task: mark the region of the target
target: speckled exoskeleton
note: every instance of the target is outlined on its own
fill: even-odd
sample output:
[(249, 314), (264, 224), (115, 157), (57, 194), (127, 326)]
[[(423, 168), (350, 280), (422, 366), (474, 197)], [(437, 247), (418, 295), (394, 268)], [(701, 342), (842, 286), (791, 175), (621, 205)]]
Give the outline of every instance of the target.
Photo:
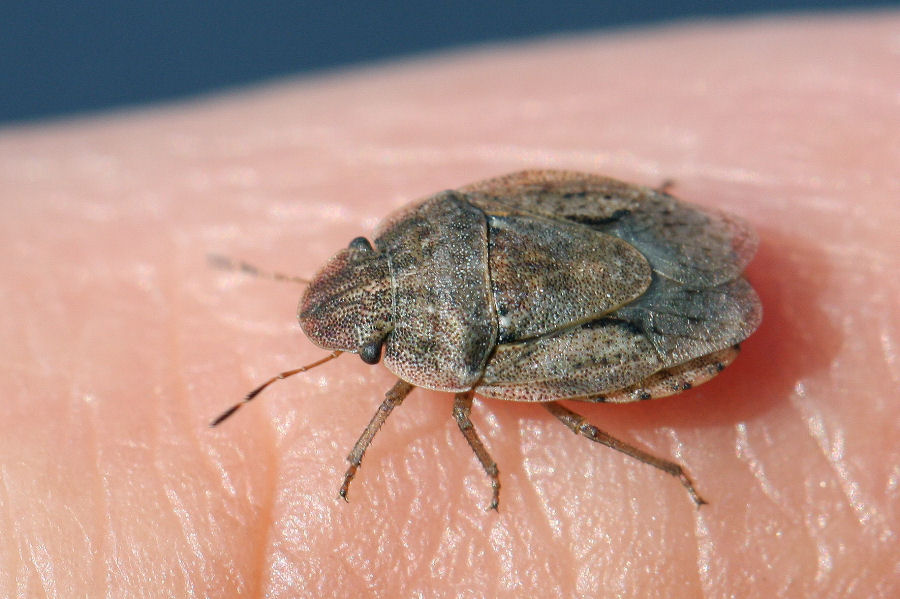
[(513, 401), (538, 402), (571, 430), (678, 477), (698, 505), (705, 503), (680, 465), (648, 454), (601, 431), (557, 401), (622, 402), (651, 399), (678, 393), (711, 379), (735, 359), (741, 342), (755, 330), (761, 321), (761, 303), (742, 273), (755, 251), (757, 238), (748, 226), (734, 217), (688, 205), (663, 192), (594, 175), (560, 171), (525, 171), (438, 193), (393, 215), (379, 229), (373, 244), (361, 236), (337, 253), (308, 285), (297, 311), (302, 329), (313, 343), (334, 352), (320, 362), (273, 377), (214, 422), (218, 424), (274, 381), (304, 371), (344, 352), (356, 353), (369, 365), (381, 361), (399, 378), (348, 456), (349, 466), (339, 493), (344, 499), (366, 449), (392, 410), (416, 387), (456, 393), (453, 417), (493, 484), (490, 508), (497, 509), (500, 486), (497, 467), (468, 419), (474, 395)]

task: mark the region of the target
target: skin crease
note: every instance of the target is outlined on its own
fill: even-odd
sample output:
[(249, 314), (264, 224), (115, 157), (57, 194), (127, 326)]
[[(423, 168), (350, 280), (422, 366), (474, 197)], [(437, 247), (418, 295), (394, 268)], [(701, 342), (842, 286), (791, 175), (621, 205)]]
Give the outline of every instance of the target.
[[(900, 12), (685, 25), (489, 48), (351, 71), (180, 104), (69, 121), (7, 128), (0, 133), (0, 184), (3, 188), (1, 325), (4, 405), (0, 428), (0, 596), (11, 597), (448, 597), (595, 596), (618, 597), (891, 597), (900, 592), (900, 442), (898, 284), (898, 62)], [(539, 406), (476, 400), (471, 418), (501, 471), (500, 513), (485, 512), (491, 487), (450, 416), (452, 395), (415, 389), (370, 446), (346, 504), (337, 497), (347, 454), (395, 378), (351, 354), (274, 386), (216, 430), (207, 422), (268, 376), (325, 357), (302, 336), (293, 315), (301, 287), (210, 269), (205, 254), (222, 253), (290, 274), (311, 276), (333, 253), (405, 203), (437, 191), (523, 168), (571, 168), (653, 186), (671, 177), (677, 196), (742, 215), (759, 231), (762, 247), (747, 273), (763, 300), (764, 322), (733, 365), (713, 381), (677, 397), (623, 406), (566, 403), (602, 429), (685, 466), (710, 504), (697, 511), (677, 480), (572, 434)]]

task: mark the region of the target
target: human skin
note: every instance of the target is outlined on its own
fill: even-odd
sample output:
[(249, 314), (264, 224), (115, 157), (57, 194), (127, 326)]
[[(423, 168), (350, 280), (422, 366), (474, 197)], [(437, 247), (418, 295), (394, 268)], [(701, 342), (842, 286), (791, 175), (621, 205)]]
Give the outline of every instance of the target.
[[(0, 597), (698, 597), (892, 597), (900, 593), (900, 479), (898, 165), (900, 161), (897, 63), (900, 12), (676, 26), (483, 49), (355, 70), (192, 102), (0, 130), (2, 310), (3, 415), (0, 427)], [(293, 314), (302, 287), (209, 268), (205, 255), (219, 252), (279, 271), (308, 277), (358, 234), (371, 237), (379, 220), (408, 201), (480, 179), (524, 168), (570, 168), (653, 186), (672, 178), (676, 196), (743, 216), (760, 233), (760, 251), (746, 273), (762, 298), (765, 319), (734, 364), (711, 382), (671, 398), (626, 405), (567, 404), (600, 428), (685, 466), (709, 504), (698, 510), (675, 478), (570, 433), (539, 406), (476, 399), (472, 420), (501, 471), (500, 513), (485, 511), (491, 487), (451, 417), (452, 394), (416, 389), (377, 435), (344, 502), (337, 497), (347, 454), (395, 378), (351, 354), (273, 386), (217, 429), (207, 427), (211, 419), (269, 376), (325, 356), (301, 334)]]

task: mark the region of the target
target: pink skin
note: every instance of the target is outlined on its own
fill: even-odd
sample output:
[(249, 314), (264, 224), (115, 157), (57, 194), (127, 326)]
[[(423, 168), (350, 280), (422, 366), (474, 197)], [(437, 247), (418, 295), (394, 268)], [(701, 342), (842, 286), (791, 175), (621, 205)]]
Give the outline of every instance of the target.
[[(890, 597), (900, 590), (900, 441), (898, 284), (898, 12), (877, 15), (682, 26), (474, 51), (287, 83), (229, 96), (68, 122), (7, 129), (0, 138), (2, 330), (5, 383), (0, 440), (0, 596), (357, 597), (373, 596)], [(608, 432), (684, 464), (710, 504), (698, 510), (675, 479), (570, 433), (539, 406), (476, 400), (472, 420), (501, 471), (500, 513), (485, 512), (491, 487), (451, 417), (452, 395), (416, 389), (377, 435), (344, 504), (337, 496), (348, 451), (395, 379), (351, 354), (274, 386), (216, 430), (207, 422), (268, 376), (325, 356), (301, 335), (293, 316), (300, 287), (209, 269), (204, 255), (220, 252), (292, 274), (311, 275), (330, 255), (404, 203), (432, 192), (518, 169), (539, 167), (593, 171), (652, 186), (672, 177), (675, 195), (743, 215), (758, 229), (763, 245), (747, 273), (765, 303), (764, 323), (734, 364), (712, 382), (673, 398), (622, 406), (567, 404)]]

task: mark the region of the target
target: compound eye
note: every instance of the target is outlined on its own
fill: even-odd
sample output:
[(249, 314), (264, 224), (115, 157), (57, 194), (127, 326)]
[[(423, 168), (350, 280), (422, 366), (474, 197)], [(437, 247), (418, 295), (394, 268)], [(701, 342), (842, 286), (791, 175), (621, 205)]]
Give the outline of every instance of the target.
[(376, 364), (380, 361), (383, 343), (383, 339), (377, 339), (379, 340), (370, 341), (362, 345), (358, 348), (358, 352), (361, 359), (366, 363), (372, 365)]
[(352, 240), (349, 244), (349, 249), (366, 252), (372, 252), (373, 248), (369, 240), (364, 237), (360, 236)]

